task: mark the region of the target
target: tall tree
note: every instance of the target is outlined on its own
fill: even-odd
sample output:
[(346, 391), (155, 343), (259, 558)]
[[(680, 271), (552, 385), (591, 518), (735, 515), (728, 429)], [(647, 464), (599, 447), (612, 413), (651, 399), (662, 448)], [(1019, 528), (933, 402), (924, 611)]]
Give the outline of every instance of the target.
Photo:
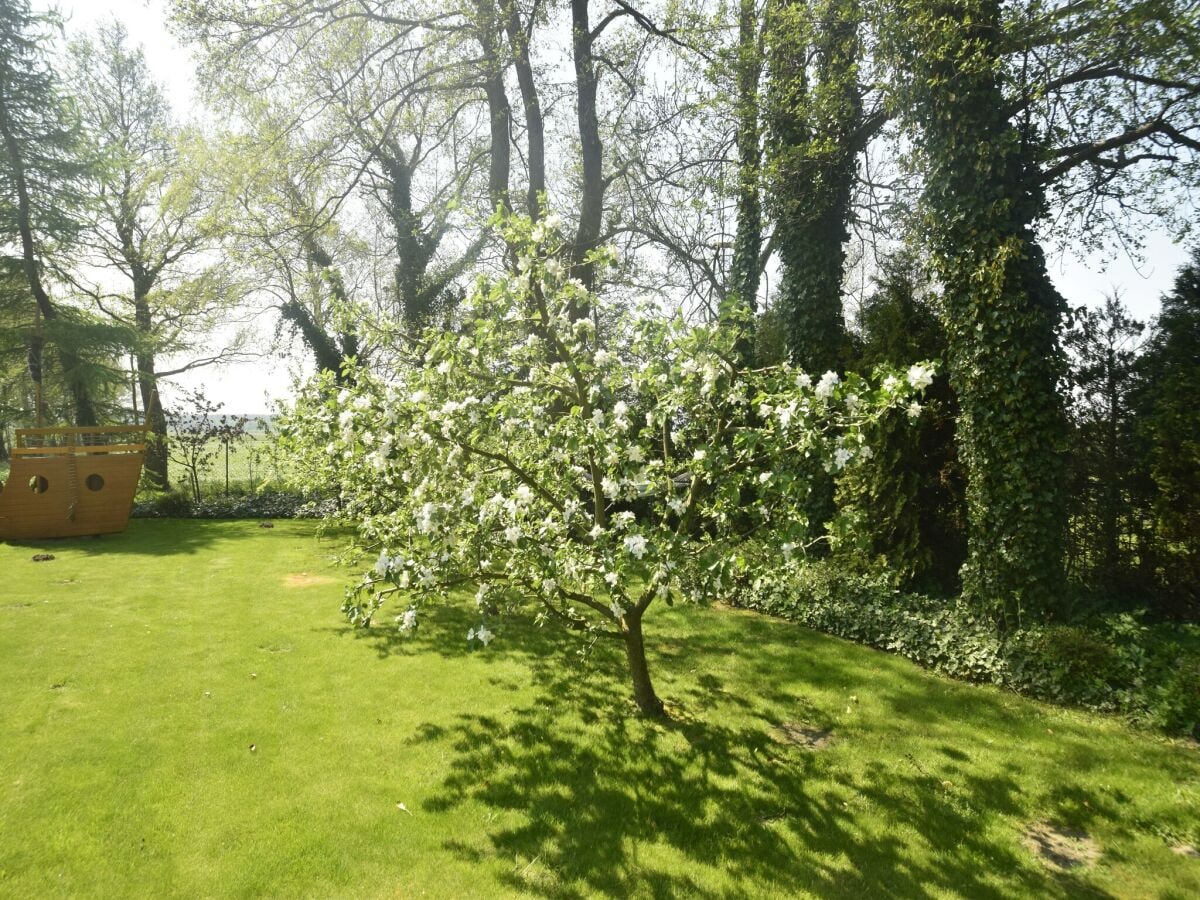
[(1064, 367), (1055, 334), (1065, 305), (1051, 284), (1033, 226), (1045, 210), (1042, 192), (1028, 176), (1032, 163), (1027, 136), (1010, 121), (1001, 84), (1004, 61), (999, 0), (913, 0), (900, 9), (903, 53), (909, 72), (906, 115), (918, 126), (925, 167), (925, 230), (944, 289), (951, 381), (962, 406), (958, 432), (963, 462), (968, 473), (969, 553), (964, 570), (964, 593), (1007, 626), (1052, 610), (1062, 594), (1065, 523), (1064, 463), (1065, 417), (1057, 386)]
[[(195, 345), (216, 325), (238, 294), (210, 253), (214, 246), (203, 222), (210, 206), (202, 180), (203, 150), (197, 140), (174, 124), (168, 103), (148, 69), (141, 48), (130, 47), (125, 27), (112, 21), (71, 44), (73, 86), (86, 135), (101, 157), (101, 164), (87, 183), (95, 215), (80, 233), (81, 256), (64, 275), (108, 317), (137, 335), (135, 358), (140, 401), (153, 437), (147, 451), (145, 470), (149, 481), (160, 488), (168, 487), (167, 423), (157, 392), (159, 380), (239, 356), (236, 339), (215, 353), (195, 354)], [(180, 362), (164, 369), (160, 360), (167, 353)]]
[(1069, 375), (1069, 409), (1073, 434), (1071, 460), (1072, 563), (1076, 574), (1111, 591), (1130, 586), (1130, 562), (1122, 552), (1122, 535), (1138, 535), (1143, 554), (1153, 536), (1142, 534), (1141, 518), (1150, 512), (1139, 501), (1143, 492), (1135, 489), (1138, 450), (1132, 399), (1138, 387), (1137, 366), (1144, 326), (1131, 318), (1117, 296), (1109, 296), (1099, 309), (1077, 309), (1063, 340), (1072, 360)]
[[(60, 25), (55, 15), (32, 12), (28, 0), (13, 0), (0, 7), (0, 138), (3, 148), (2, 164), (5, 220), (0, 224), (5, 241), (19, 243), (22, 269), (41, 321), (55, 331), (61, 363), (72, 400), (75, 423), (88, 426), (97, 423), (97, 411), (91, 393), (96, 374), (79, 352), (80, 330), (71, 326), (55, 328), (62, 316), (58, 307), (51, 299), (45, 276), (45, 255), (56, 243), (70, 241), (78, 230), (81, 201), (80, 184), (89, 166), (82, 153), (77, 113), (64, 93), (49, 55), (54, 31)], [(35, 328), (30, 337), (29, 372), (44, 399), (43, 330)]]

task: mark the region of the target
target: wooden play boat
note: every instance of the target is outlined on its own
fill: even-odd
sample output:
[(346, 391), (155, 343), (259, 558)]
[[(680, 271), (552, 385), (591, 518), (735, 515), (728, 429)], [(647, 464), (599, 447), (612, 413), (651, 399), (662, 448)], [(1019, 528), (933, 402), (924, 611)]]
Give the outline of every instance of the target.
[(0, 540), (22, 540), (107, 534), (123, 531), (128, 523), (144, 460), (146, 435), (145, 426), (109, 426), (18, 429), (11, 457), (11, 468), (6, 482), (0, 486)]

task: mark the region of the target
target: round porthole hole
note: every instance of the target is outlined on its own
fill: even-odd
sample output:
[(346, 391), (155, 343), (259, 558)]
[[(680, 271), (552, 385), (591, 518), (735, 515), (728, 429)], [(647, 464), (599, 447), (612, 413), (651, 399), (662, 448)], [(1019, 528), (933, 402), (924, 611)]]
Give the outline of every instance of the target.
[(44, 476), (36, 475), (31, 478), (29, 482), (29, 487), (32, 492), (36, 494), (44, 494), (48, 489), (49, 485), (47, 480)]
[(90, 491), (97, 492), (104, 488), (105, 482), (103, 477), (98, 474), (90, 474), (85, 481), (86, 486)]

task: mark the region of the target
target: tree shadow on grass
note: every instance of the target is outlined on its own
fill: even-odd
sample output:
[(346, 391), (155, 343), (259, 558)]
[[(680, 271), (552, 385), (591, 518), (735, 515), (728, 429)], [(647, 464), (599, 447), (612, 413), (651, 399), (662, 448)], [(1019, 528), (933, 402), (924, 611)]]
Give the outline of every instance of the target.
[[(492, 857), (517, 861), (503, 879), (507, 888), (549, 897), (575, 897), (589, 894), (711, 897), (762, 893), (926, 897), (952, 893), (979, 898), (1099, 896), (1096, 889), (1071, 874), (1047, 871), (988, 831), (996, 815), (1020, 813), (1018, 772), (961, 778), (951, 790), (916, 760), (900, 765), (870, 764), (856, 769), (839, 762), (834, 752), (808, 751), (772, 737), (780, 706), (819, 718), (820, 712), (784, 689), (737, 697), (715, 674), (701, 671), (690, 678), (665, 678), (672, 720), (650, 722), (633, 716), (620, 655), (609, 647), (596, 652), (586, 667), (568, 664), (561, 655), (525, 649), (535, 685), (534, 701), (497, 715), (460, 715), (450, 727), (427, 725), (412, 740), (446, 744), (453, 757), (441, 787), (423, 806), (432, 813), (478, 803), (491, 811), (483, 842), (465, 837), (445, 844), (447, 850), (471, 864)], [(795, 647), (756, 645), (755, 655), (771, 656), (774, 666), (803, 664), (806, 677), (837, 679), (836, 666), (797, 660)], [(671, 636), (666, 642), (702, 670), (706, 653), (718, 652), (702, 632), (692, 637)]]
[[(1055, 721), (1051, 739), (1041, 709), (1013, 695), (938, 678), (900, 659), (757, 615), (727, 611), (654, 614), (646, 633), (651, 669), (672, 718), (660, 723), (636, 718), (621, 648), (601, 643), (581, 662), (576, 638), (517, 619), (505, 620), (499, 641), (481, 653), (468, 647), (464, 635), (479, 618), (468, 602), (422, 610), (422, 630), (406, 638), (390, 627), (339, 632), (369, 644), (384, 661), (428, 654), (457, 659), (474, 653), (484, 664), (518, 661), (532, 679), (533, 696), (493, 714), (469, 715), (420, 727), (412, 741), (438, 743), (449, 760), (444, 781), (424, 807), (433, 813), (476, 803), (487, 809), (482, 834), (446, 843), (446, 849), (469, 863), (493, 858), (517, 861), (504, 878), (506, 887), (551, 898), (589, 895), (718, 896), (762, 893), (925, 897), (949, 894), (983, 898), (1104, 896), (1078, 872), (1058, 872), (1040, 865), (1018, 842), (1023, 823), (1033, 815), (1085, 830), (1102, 820), (1109, 832), (1131, 814), (1130, 797), (1080, 787), (1074, 778), (1112, 765), (1111, 745), (1097, 744), (1088, 721)], [(1170, 747), (1147, 743), (1123, 762), (1180, 781), (1195, 776), (1194, 762)], [(827, 729), (838, 719), (832, 749), (815, 751), (791, 745), (779, 735), (785, 719)], [(828, 698), (854, 693), (884, 712), (859, 727), (853, 717), (832, 717)], [(1034, 772), (1058, 787), (1031, 797), (1026, 788)], [(864, 758), (868, 746), (882, 747), (878, 759)], [(993, 741), (1021, 752), (986, 750)], [(980, 752), (990, 755), (989, 765), (974, 762)]]
[(124, 532), (104, 535), (0, 542), (0, 547), (10, 547), (22, 552), (55, 554), (70, 551), (92, 556), (124, 554), (142, 556), (173, 556), (210, 550), (222, 542), (238, 542), (249, 538), (268, 539), (277, 534), (280, 541), (295, 540), (295, 530), (290, 528), (271, 530), (260, 528), (260, 520), (212, 520), (156, 518), (152, 519), (132, 519)]

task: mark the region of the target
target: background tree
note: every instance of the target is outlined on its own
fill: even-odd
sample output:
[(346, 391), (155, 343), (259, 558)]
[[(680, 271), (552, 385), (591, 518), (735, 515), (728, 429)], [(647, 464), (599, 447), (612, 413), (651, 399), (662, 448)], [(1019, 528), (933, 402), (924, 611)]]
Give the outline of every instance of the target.
[[(954, 593), (959, 585), (959, 571), (966, 555), (964, 481), (955, 441), (958, 402), (941, 364), (919, 408), (895, 410), (881, 418), (871, 439), (876, 453), (836, 482), (840, 516), (850, 519), (837, 530), (854, 538), (844, 550), (861, 552), (869, 562), (883, 562), (890, 574), (906, 587), (943, 593)], [(864, 374), (881, 365), (907, 366), (929, 360), (944, 364), (948, 347), (937, 296), (929, 282), (926, 262), (907, 248), (885, 259), (874, 289), (860, 309), (855, 353), (856, 364)]]
[(1196, 416), (1195, 398), (1200, 396), (1200, 251), (1194, 251), (1190, 262), (1179, 273), (1172, 292), (1163, 298), (1163, 309), (1153, 328), (1138, 368), (1145, 383), (1136, 400), (1142, 432), (1150, 446), (1149, 467), (1155, 490), (1154, 509), (1156, 526), (1163, 550), (1157, 564), (1173, 605), (1170, 611), (1195, 617), (1200, 610), (1200, 480), (1200, 417)]
[(0, 7), (0, 140), (4, 146), (0, 164), (3, 168), (0, 232), (5, 242), (19, 245), (22, 270), (38, 315), (45, 326), (29, 331), (29, 373), (34, 382), (38, 419), (44, 414), (44, 349), (47, 338), (55, 341), (72, 401), (74, 421), (81, 425), (96, 425), (98, 414), (92, 394), (105, 372), (80, 355), (90, 337), (79, 321), (63, 322), (60, 308), (50, 299), (45, 260), (74, 238), (85, 207), (82, 182), (92, 163), (84, 154), (76, 110), (60, 82), (49, 54), (58, 20), (53, 14), (34, 13), (27, 0), (15, 0)]
[[(80, 231), (78, 256), (62, 274), (110, 320), (134, 332), (136, 372), (142, 410), (152, 435), (144, 468), (149, 482), (160, 490), (169, 487), (166, 419), (158, 395), (159, 380), (239, 357), (241, 343), (235, 335), (224, 335), (224, 346), (212, 353), (196, 355), (197, 344), (221, 322), (225, 322), (241, 291), (211, 254), (215, 246), (205, 226), (211, 203), (202, 177), (207, 164), (199, 137), (175, 126), (163, 92), (150, 75), (141, 48), (130, 47), (124, 26), (112, 21), (71, 44), (72, 86), (87, 138), (102, 161), (85, 184), (94, 216)], [(168, 354), (177, 362), (164, 370), (160, 359)]]
[(1152, 516), (1144, 486), (1139, 483), (1139, 458), (1145, 450), (1139, 443), (1133, 398), (1138, 389), (1138, 355), (1143, 338), (1144, 325), (1132, 319), (1118, 297), (1113, 295), (1099, 309), (1076, 309), (1064, 342), (1071, 356), (1069, 407), (1072, 429), (1071, 478), (1071, 573), (1084, 582), (1112, 594), (1141, 594), (1133, 575), (1135, 554), (1145, 559), (1153, 552), (1154, 536), (1145, 528)]

